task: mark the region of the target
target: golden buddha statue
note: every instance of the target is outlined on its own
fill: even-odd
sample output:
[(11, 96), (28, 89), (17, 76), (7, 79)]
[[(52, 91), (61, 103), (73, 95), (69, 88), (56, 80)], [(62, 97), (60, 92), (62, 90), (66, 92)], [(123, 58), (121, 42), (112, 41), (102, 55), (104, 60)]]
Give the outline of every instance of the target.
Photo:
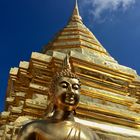
[(64, 61), (64, 63), (62, 71), (58, 72), (57, 72), (52, 81), (50, 91), (51, 102), (50, 109), (53, 115), (43, 120), (36, 120), (25, 125), (21, 130), (18, 136), (17, 140), (99, 140), (99, 139), (95, 132), (94, 132), (87, 127), (81, 124), (74, 121), (74, 115), (73, 117), (76, 108), (79, 102), (80, 96), (80, 81), (78, 77), (75, 73), (71, 72), (71, 70), (68, 55)]

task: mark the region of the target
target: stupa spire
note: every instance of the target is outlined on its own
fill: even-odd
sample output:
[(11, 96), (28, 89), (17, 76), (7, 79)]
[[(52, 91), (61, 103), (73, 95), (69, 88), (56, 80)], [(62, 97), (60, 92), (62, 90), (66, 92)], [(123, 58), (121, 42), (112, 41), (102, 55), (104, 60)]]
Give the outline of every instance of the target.
[(78, 1), (76, 0), (75, 1), (75, 6), (73, 12), (71, 20), (72, 19), (73, 20), (80, 21), (81, 23), (82, 19), (79, 13)]
[(75, 4), (73, 10), (72, 15), (70, 18), (70, 19), (64, 29), (62, 29), (52, 41), (46, 46), (45, 47), (44, 51), (46, 54), (47, 50), (55, 50), (66, 51), (66, 53), (69, 49), (72, 50), (78, 50), (81, 52), (85, 51), (88, 53), (92, 51), (93, 51), (93, 54), (97, 54), (102, 56), (103, 54), (108, 57), (112, 60), (112, 59), (109, 54), (106, 50), (96, 38), (90, 30), (86, 27), (82, 21), (82, 19), (79, 13), (78, 2), (78, 0), (75, 0)]
[(80, 16), (79, 11), (78, 3), (77, 0), (75, 0), (75, 6), (74, 10), (76, 15)]

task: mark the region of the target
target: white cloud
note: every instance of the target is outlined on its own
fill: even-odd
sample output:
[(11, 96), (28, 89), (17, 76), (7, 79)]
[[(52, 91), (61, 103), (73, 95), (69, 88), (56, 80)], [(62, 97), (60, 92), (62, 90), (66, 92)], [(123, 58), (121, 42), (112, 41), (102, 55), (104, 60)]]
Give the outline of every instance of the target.
[(88, 5), (89, 5), (93, 8), (89, 10), (91, 14), (92, 14), (97, 18), (99, 18), (103, 12), (107, 10), (111, 11), (115, 11), (119, 8), (123, 9), (124, 10), (125, 10), (135, 3), (136, 0), (82, 0), (82, 6), (85, 7)]

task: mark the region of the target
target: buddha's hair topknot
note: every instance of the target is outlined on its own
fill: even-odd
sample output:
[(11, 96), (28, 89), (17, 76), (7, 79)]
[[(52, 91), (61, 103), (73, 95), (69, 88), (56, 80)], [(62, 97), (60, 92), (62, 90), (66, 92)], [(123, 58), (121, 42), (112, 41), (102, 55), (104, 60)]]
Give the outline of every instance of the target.
[(56, 83), (60, 78), (64, 77), (75, 78), (79, 80), (80, 83), (80, 80), (78, 76), (73, 72), (71, 70), (71, 66), (69, 60), (69, 54), (67, 54), (64, 60), (62, 70), (59, 72), (55, 72), (57, 73), (53, 76), (50, 87), (50, 92), (53, 93), (55, 88)]

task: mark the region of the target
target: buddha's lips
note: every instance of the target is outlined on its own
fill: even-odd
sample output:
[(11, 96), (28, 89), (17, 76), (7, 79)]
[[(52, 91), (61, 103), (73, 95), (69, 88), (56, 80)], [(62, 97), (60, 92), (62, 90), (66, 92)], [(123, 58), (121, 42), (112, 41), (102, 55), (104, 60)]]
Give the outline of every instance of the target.
[(63, 93), (61, 96), (61, 100), (62, 102), (70, 105), (74, 105), (78, 103), (77, 102), (79, 101), (79, 96), (77, 94), (69, 93)]
[(75, 103), (75, 98), (72, 96), (66, 96), (65, 100), (65, 104), (66, 103), (74, 105)]

